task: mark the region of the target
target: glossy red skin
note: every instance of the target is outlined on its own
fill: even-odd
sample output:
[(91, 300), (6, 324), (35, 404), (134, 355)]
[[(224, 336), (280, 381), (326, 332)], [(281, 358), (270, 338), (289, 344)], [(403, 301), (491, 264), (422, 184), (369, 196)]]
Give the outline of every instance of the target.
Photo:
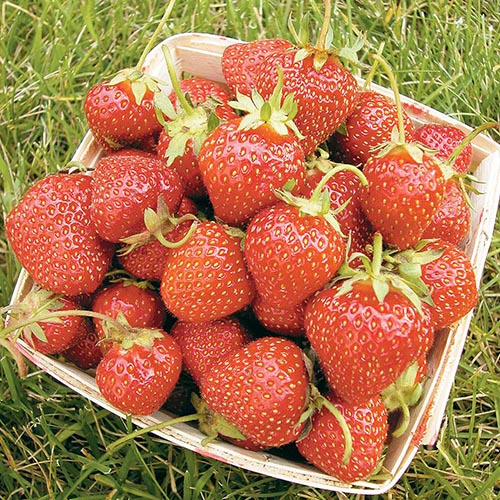
[[(166, 318), (166, 310), (158, 292), (152, 289), (146, 288), (130, 282), (121, 281), (110, 284), (96, 292), (91, 307), (93, 311), (107, 316), (116, 320), (120, 313), (131, 327), (162, 328)], [(106, 329), (103, 324), (102, 320), (93, 318), (96, 330), (100, 339), (106, 338)], [(100, 344), (104, 351), (109, 348), (109, 343), (105, 342)]]
[(103, 355), (103, 351), (98, 343), (100, 339), (94, 328), (92, 321), (88, 318), (87, 323), (90, 325), (84, 336), (79, 339), (75, 344), (61, 352), (62, 356), (67, 360), (84, 370), (92, 368), (96, 368)]
[(240, 310), (249, 305), (253, 300), (255, 288), (244, 261), (240, 238), (228, 234), (223, 225), (213, 221), (206, 221), (198, 224), (194, 233), (185, 244), (169, 253), (160, 289), (161, 295), (169, 311), (180, 320), (198, 323), (222, 318)]
[(199, 157), (200, 170), (216, 216), (229, 225), (244, 226), (261, 209), (272, 204), (276, 201), (275, 189), (281, 189), (287, 181), (295, 181), (293, 194), (300, 194), (304, 188), (306, 172), (304, 154), (297, 140), (291, 131), (285, 137), (279, 134), (267, 124), (248, 130), (239, 130), (240, 118), (222, 124), (210, 134), (202, 146)]
[(153, 102), (153, 92), (147, 90), (141, 103), (137, 105), (136, 100), (132, 92), (130, 82), (126, 81), (110, 86), (109, 82), (98, 83), (90, 88), (85, 98), (84, 105), (84, 110), (89, 127), (98, 143), (104, 150), (109, 151), (132, 145), (151, 135), (159, 134), (162, 127), (157, 118)]
[(92, 222), (100, 236), (105, 240), (117, 243), (122, 239), (145, 231), (144, 213), (147, 208), (157, 210), (158, 199), (161, 195), (170, 213), (175, 213), (181, 201), (183, 194), (183, 184), (175, 171), (166, 167), (161, 161), (146, 153), (129, 149), (113, 153), (101, 159), (95, 167), (93, 178), (91, 213)]
[[(466, 133), (460, 129), (452, 125), (432, 124), (424, 124), (415, 130), (414, 136), (414, 140), (435, 151), (436, 157), (446, 161), (466, 136)], [(459, 173), (466, 173), (470, 170), (472, 158), (472, 146), (470, 142), (458, 156), (452, 165), (453, 169)]]
[(425, 246), (423, 250), (443, 249), (442, 255), (436, 259), (422, 266), (422, 279), (430, 289), (432, 299), (435, 305), (432, 309), (432, 315), (434, 322), (434, 326), (436, 330), (450, 326), (464, 316), (476, 306), (478, 299), (478, 294), (475, 276), (470, 260), (462, 249), (451, 243), (440, 240), (432, 242)]
[[(151, 235), (151, 239), (144, 244), (137, 247), (128, 253), (122, 255), (118, 255), (118, 261), (123, 268), (137, 278), (152, 281), (161, 281), (165, 269), (167, 257), (171, 249), (164, 245), (155, 237)], [(193, 221), (184, 221), (163, 234), (166, 240), (174, 243), (180, 241), (187, 233), (192, 225)], [(183, 197), (176, 214), (177, 218), (187, 214), (196, 214), (198, 210), (197, 206), (190, 199)]]
[(202, 385), (204, 379), (210, 371), (212, 364), (219, 361), (247, 344), (252, 339), (249, 333), (236, 319), (227, 317), (205, 323), (196, 324), (178, 321), (170, 328), (170, 333), (178, 343), (181, 349), (183, 358), (183, 367), (193, 378), (198, 386)]
[(459, 245), (468, 233), (471, 225), (471, 210), (466, 200), (462, 190), (455, 180), (450, 179), (446, 181), (444, 196), (439, 208), (429, 224), (422, 234), (423, 239), (441, 238), (454, 244)]
[(306, 156), (311, 155), (321, 143), (325, 142), (344, 121), (352, 111), (358, 96), (358, 85), (353, 75), (334, 57), (330, 56), (318, 73), (313, 65), (313, 57), (309, 56), (300, 61), (294, 62), (297, 50), (283, 51), (269, 55), (262, 64), (258, 73), (255, 78), (255, 86), (258, 92), (266, 99), (270, 97), (278, 81), (277, 67), (281, 67), (284, 73), (283, 96), (293, 93), (298, 106), (298, 111), (293, 121), (305, 138), (300, 142)]
[(345, 483), (350, 483), (367, 478), (376, 470), (381, 460), (388, 431), (388, 415), (382, 400), (377, 396), (364, 403), (358, 404), (348, 403), (340, 400), (332, 394), (328, 394), (327, 398), (343, 416), (350, 430), (352, 439), (352, 452), (349, 460), (345, 466), (343, 460), (345, 449), (343, 432), (336, 418), (327, 408), (323, 407), (313, 418), (311, 430), (304, 438), (297, 442), (298, 451), (310, 462), (326, 473)]
[[(375, 91), (361, 91), (354, 109), (346, 119), (345, 123), (347, 135), (338, 133), (335, 139), (336, 145), (342, 152), (347, 163), (364, 165), (374, 153), (373, 149), (385, 143), (390, 142), (393, 129), (398, 127), (397, 109), (393, 101)], [(403, 115), (406, 141), (410, 142), (413, 138), (414, 127), (407, 113), (403, 109)]]
[(46, 289), (54, 292), (72, 296), (94, 292), (102, 282), (110, 265), (115, 246), (103, 240), (96, 232), (91, 222), (90, 211), (92, 177), (82, 173), (69, 174), (61, 173), (48, 176), (40, 180), (25, 193), (16, 207), (7, 215), (5, 225), (6, 233), (16, 257), (37, 284)]
[(264, 337), (251, 342), (236, 352), (213, 365), (202, 386), (201, 395), (211, 409), (222, 416), (230, 423), (234, 425), (246, 436), (262, 446), (271, 447), (284, 445), (297, 439), (303, 426), (298, 423), (307, 403), (307, 397), (309, 380), (300, 348), (290, 340), (276, 337)]
[(319, 292), (307, 305), (305, 319), (306, 335), (317, 355), (329, 386), (338, 396), (347, 401), (356, 402), (366, 401), (394, 382), (410, 363), (427, 352), (433, 341), (433, 323), (428, 312), (421, 316), (414, 306), (403, 296), (394, 290), (390, 290), (383, 303), (379, 303), (371, 285), (366, 282), (356, 282), (350, 291), (337, 296), (340, 284)]
[(380, 157), (370, 157), (363, 170), (369, 185), (360, 191), (360, 201), (364, 212), (375, 230), (381, 233), (384, 243), (388, 245), (394, 245), (401, 249), (412, 247), (421, 239), (423, 233), (441, 204), (445, 187), (445, 179), (439, 166), (433, 158), (424, 154), (422, 163), (418, 163), (410, 157), (408, 153), (400, 148), (395, 148), (390, 153)]
[(339, 233), (321, 216), (300, 216), (298, 208), (281, 201), (257, 213), (247, 228), (244, 251), (248, 267), (255, 283), (258, 294), (268, 303), (276, 307), (289, 308), (301, 303), (313, 293), (323, 287), (336, 273), (345, 258), (345, 244)]
[(128, 414), (137, 415), (149, 415), (161, 408), (173, 390), (180, 375), (182, 363), (182, 355), (179, 347), (173, 338), (165, 333), (164, 337), (155, 339), (152, 347), (150, 348), (137, 344), (128, 349), (124, 349), (120, 344), (114, 344), (99, 363), (96, 370), (96, 383), (103, 397), (116, 408)]
[(229, 88), (235, 96), (238, 92), (244, 95), (251, 96), (254, 85), (255, 74), (267, 56), (271, 54), (293, 48), (293, 44), (287, 40), (275, 38), (273, 39), (264, 39), (256, 40), (245, 43), (237, 43), (230, 45), (224, 49), (221, 62), (223, 75)]

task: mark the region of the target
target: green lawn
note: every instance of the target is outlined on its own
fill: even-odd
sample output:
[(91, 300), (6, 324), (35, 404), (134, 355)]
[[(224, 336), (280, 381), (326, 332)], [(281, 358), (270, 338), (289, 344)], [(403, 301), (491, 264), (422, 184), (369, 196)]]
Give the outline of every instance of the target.
[[(105, 453), (108, 446), (131, 431), (133, 426), (77, 395), (30, 365), (27, 378), (20, 379), (10, 356), (2, 349), (0, 355), (0, 498), (7, 499), (275, 499), (326, 499), (354, 497), (297, 485), (244, 471), (197, 455), (148, 435), (132, 440), (113, 453)], [(31, 182), (66, 165), (86, 131), (82, 104), (88, 86), (119, 70), (135, 64), (162, 15), (166, 1), (22, 0), (2, 3), (0, 18), (0, 165), (2, 189), (2, 219)], [(374, 51), (384, 44), (383, 54), (396, 71), (401, 92), (473, 126), (500, 118), (500, 2), (475, 0), (367, 0), (361, 3), (348, 0), (334, 3), (335, 41), (352, 42), (359, 35), (365, 35), (368, 49)], [(498, 219), (482, 281), (480, 297), (436, 446), (422, 449), (396, 487), (387, 495), (372, 498), (403, 499), (494, 499), (500, 494), (499, 391), (500, 265), (500, 224)], [(235, 1), (179, 0), (161, 37), (188, 31), (216, 33), (250, 40), (275, 36), (288, 37), (287, 21), (291, 14), (295, 27), (307, 12), (313, 29), (321, 22), (322, 2), (301, 0), (241, 0)], [(8, 305), (19, 270), (2, 230), (0, 237), (0, 306)]]

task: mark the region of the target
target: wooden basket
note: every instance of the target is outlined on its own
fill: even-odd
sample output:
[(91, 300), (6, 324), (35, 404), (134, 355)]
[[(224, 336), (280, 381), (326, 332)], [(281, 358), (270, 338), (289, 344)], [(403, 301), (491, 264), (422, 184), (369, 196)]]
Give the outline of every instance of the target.
[[(408, 429), (401, 437), (391, 439), (383, 469), (385, 479), (345, 484), (313, 467), (264, 452), (248, 451), (218, 440), (203, 446), (202, 441), (206, 436), (189, 424), (180, 424), (152, 431), (169, 442), (215, 459), (262, 474), (318, 488), (358, 494), (382, 494), (394, 486), (404, 474), (420, 445), (433, 445), (436, 440), (473, 313), (465, 317), (452, 328), (438, 333), (430, 355), (428, 376), (420, 404), (411, 409), (411, 419)], [(484, 193), (472, 196), (473, 211), (471, 231), (463, 246), (471, 260), (476, 274), (478, 286), (490, 244), (496, 217), (500, 191), (500, 146), (484, 135), (479, 135), (473, 142), (473, 164), (477, 166), (474, 174), (483, 183), (477, 187)], [(237, 40), (208, 34), (188, 33), (170, 37), (153, 49), (145, 61), (144, 70), (166, 82), (170, 82), (160, 46), (165, 44), (169, 47), (179, 75), (186, 74), (224, 82), (220, 62), (223, 49)], [(38, 367), (78, 393), (114, 413), (124, 417), (122, 413), (107, 403), (100, 394), (92, 375), (73, 366), (36, 352), (19, 339), (18, 349)], [(433, 109), (402, 96), (403, 105), (417, 126), (427, 122), (450, 124), (469, 132), (469, 127)], [(101, 151), (89, 131), (73, 157), (92, 169), (101, 156)], [(153, 426), (169, 420), (174, 416), (166, 412), (160, 411), (150, 416), (133, 418), (133, 422), (140, 427)], [(31, 279), (23, 269), (16, 285), (11, 303), (18, 302), (31, 286)], [(373, 84), (373, 89), (391, 98), (393, 92)]]

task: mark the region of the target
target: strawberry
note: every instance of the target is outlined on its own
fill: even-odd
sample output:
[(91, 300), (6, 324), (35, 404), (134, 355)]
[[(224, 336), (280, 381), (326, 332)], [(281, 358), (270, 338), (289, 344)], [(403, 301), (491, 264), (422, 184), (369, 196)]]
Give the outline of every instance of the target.
[(278, 83), (270, 99), (264, 102), (260, 96), (254, 93), (252, 99), (244, 98), (233, 105), (246, 112), (245, 116), (219, 125), (207, 138), (200, 149), (199, 166), (216, 217), (232, 226), (244, 226), (261, 209), (275, 202), (274, 190), (282, 187), (288, 182), (294, 182), (293, 192), (300, 195), (305, 183), (305, 158), (296, 136), (297, 132), (292, 120), (296, 109), (290, 95), (280, 108), (281, 92), (281, 82)]
[[(59, 296), (50, 291), (41, 288), (35, 285), (23, 299), (20, 303), (14, 305), (11, 311), (10, 318), (11, 324), (24, 323), (29, 319), (30, 323), (21, 328), (20, 335), (24, 341), (34, 349), (44, 354), (52, 354), (59, 353), (75, 344), (92, 329), (91, 321), (82, 315), (70, 314), (76, 310), (82, 312), (78, 302), (74, 297)], [(68, 311), (68, 315), (63, 315), (63, 311)]]
[[(94, 312), (107, 316), (131, 327), (162, 328), (166, 318), (166, 311), (160, 296), (158, 292), (148, 287), (148, 283), (131, 280), (122, 280), (111, 283), (97, 291), (94, 296), (91, 308)], [(114, 324), (104, 322), (100, 319), (94, 318), (95, 327), (100, 340), (112, 336), (111, 330), (115, 328)], [(104, 351), (109, 348), (109, 343), (105, 342), (100, 344)]]
[[(417, 128), (414, 133), (414, 140), (422, 144), (429, 149), (436, 151), (436, 156), (443, 160), (448, 160), (451, 155), (454, 151), (466, 137), (466, 133), (457, 127), (452, 125), (432, 123), (428, 123)], [(472, 158), (472, 145), (469, 143), (455, 159), (452, 165), (454, 169), (457, 173), (466, 173), (470, 170)]]
[(173, 390), (180, 376), (182, 364), (182, 355), (179, 347), (173, 338), (165, 332), (159, 329), (135, 329), (127, 328), (121, 341), (114, 342), (97, 366), (95, 379), (102, 396), (114, 407), (128, 414), (137, 415), (150, 415), (159, 409), (166, 401)]
[(46, 177), (40, 180), (26, 192), (15, 208), (7, 215), (5, 225), (6, 233), (16, 257), (37, 284), (44, 288), (54, 292), (72, 296), (95, 291), (104, 279), (105, 274), (110, 266), (115, 247), (100, 238), (91, 222), (90, 211), (92, 177), (82, 173), (69, 174), (57, 173)]
[(303, 137), (301, 141), (305, 156), (311, 155), (320, 144), (327, 140), (352, 111), (358, 96), (358, 84), (352, 73), (345, 68), (340, 61), (339, 55), (345, 52), (332, 50), (326, 43), (331, 14), (331, 3), (328, 3), (322, 28), (315, 46), (308, 44), (270, 54), (259, 67), (254, 79), (256, 89), (266, 100), (272, 93), (278, 79), (278, 67), (284, 73), (283, 95), (293, 94), (298, 107), (297, 116), (293, 119)]
[(185, 238), (189, 237), (194, 217), (198, 210), (196, 204), (187, 197), (183, 197), (177, 211), (176, 216), (171, 216), (166, 207), (160, 200), (158, 211), (147, 210), (145, 215), (146, 231), (137, 235), (122, 239), (123, 244), (117, 253), (118, 262), (125, 270), (137, 278), (152, 281), (161, 281), (170, 249), (177, 245), (182, 244)]
[[(342, 153), (345, 162), (362, 165), (373, 155), (376, 148), (390, 141), (392, 130), (398, 125), (398, 112), (395, 104), (382, 94), (374, 91), (365, 90), (360, 92), (354, 108), (345, 121), (345, 134), (341, 132), (334, 134), (333, 142)], [(404, 122), (405, 138), (409, 143), (413, 138), (414, 127), (406, 112), (402, 110)]]
[(160, 290), (164, 302), (170, 312), (180, 320), (197, 323), (222, 318), (242, 309), (252, 302), (254, 294), (254, 286), (245, 264), (242, 251), (240, 238), (227, 233), (225, 226), (214, 221), (206, 221), (197, 224), (193, 234), (184, 245), (171, 250), (168, 256)]
[(308, 390), (309, 380), (301, 349), (290, 340), (276, 337), (263, 337), (251, 342), (242, 348), (212, 365), (201, 387), (201, 395), (211, 410), (223, 417), (246, 437), (263, 446), (281, 446), (297, 439), (303, 426), (300, 421), (308, 401)]
[(381, 399), (378, 395), (362, 403), (345, 402), (329, 392), (327, 399), (343, 416), (346, 421), (352, 437), (352, 448), (348, 462), (344, 463), (343, 458), (346, 446), (343, 435), (343, 431), (337, 419), (326, 405), (318, 413), (313, 416), (311, 428), (307, 434), (297, 442), (297, 448), (301, 455), (324, 472), (333, 476), (341, 482), (348, 483), (366, 479), (376, 471), (381, 462), (388, 430), (388, 422), (387, 411)]
[(160, 91), (155, 81), (150, 77), (137, 70), (126, 69), (117, 74), (113, 79), (95, 84), (88, 90), (84, 102), (84, 111), (90, 129), (99, 145), (106, 151), (110, 151), (136, 145), (148, 137), (159, 134), (162, 127), (157, 117), (154, 103), (155, 95)]
[(382, 241), (379, 234), (374, 236), (373, 263), (365, 262), (365, 269), (347, 269), (331, 287), (320, 291), (307, 304), (305, 318), (306, 335), (315, 351), (329, 387), (341, 398), (347, 401), (362, 402), (374, 396), (397, 379), (410, 363), (427, 352), (433, 341), (433, 324), (428, 306), (424, 301), (429, 301), (428, 293), (422, 292), (422, 299), (416, 294), (423, 287), (419, 281), (412, 289), (400, 276), (382, 269)]
[(72, 346), (60, 352), (61, 354), (66, 360), (71, 362), (84, 371), (92, 368), (96, 368), (103, 356), (103, 352), (99, 344), (100, 338), (90, 322), (91, 326), (87, 330), (85, 334)]
[[(207, 193), (201, 177), (198, 162), (198, 157), (201, 144), (208, 134), (214, 127), (212, 123), (218, 124), (220, 120), (225, 121), (236, 118), (237, 114), (229, 104), (230, 96), (227, 90), (212, 81), (196, 77), (174, 82), (174, 90), (169, 97), (175, 108), (169, 112), (165, 110), (169, 116), (166, 120), (158, 141), (157, 155), (179, 174), (185, 186), (185, 194), (194, 198), (204, 197)], [(171, 72), (171, 78), (176, 79), (175, 73)]]
[(293, 47), (292, 43), (284, 39), (275, 38), (271, 39), (263, 39), (246, 42), (238, 42), (228, 46), (224, 49), (221, 60), (222, 73), (229, 88), (234, 95), (239, 93), (250, 97), (254, 88), (254, 78), (259, 66), (265, 59), (269, 55), (277, 52), (281, 52)]
[(141, 232), (145, 230), (144, 213), (147, 209), (156, 209), (160, 195), (170, 213), (174, 213), (179, 205), (183, 195), (183, 186), (179, 177), (174, 170), (165, 167), (162, 162), (153, 156), (146, 153), (131, 149), (104, 156), (96, 165), (93, 177), (91, 212), (92, 221), (97, 231), (103, 239), (117, 243), (122, 239)]
[(227, 317), (208, 322), (196, 324), (178, 321), (172, 326), (170, 333), (180, 346), (183, 358), (183, 367), (193, 378), (199, 387), (211, 369), (211, 365), (247, 344), (251, 339), (249, 332), (234, 318)]

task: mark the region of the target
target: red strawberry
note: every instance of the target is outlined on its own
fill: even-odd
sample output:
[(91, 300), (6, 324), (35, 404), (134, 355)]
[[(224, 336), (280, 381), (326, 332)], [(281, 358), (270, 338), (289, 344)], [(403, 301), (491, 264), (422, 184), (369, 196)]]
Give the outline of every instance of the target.
[(343, 459), (346, 446), (342, 430), (337, 419), (326, 405), (313, 418), (311, 428), (308, 434), (297, 442), (298, 451), (311, 463), (323, 471), (333, 476), (341, 482), (350, 483), (367, 478), (376, 471), (381, 461), (388, 430), (387, 411), (380, 397), (376, 396), (363, 403), (351, 403), (340, 400), (331, 393), (326, 397), (343, 416), (351, 433), (352, 441), (352, 448), (348, 462), (344, 464)]
[[(80, 340), (92, 327), (90, 320), (82, 315), (69, 314), (69, 312), (77, 310), (83, 313), (77, 300), (71, 297), (58, 296), (35, 285), (19, 304), (14, 305), (10, 315), (10, 320), (13, 325), (31, 320), (29, 324), (21, 329), (20, 334), (24, 341), (36, 350), (44, 354), (53, 354), (58, 353), (70, 347)], [(61, 315), (63, 311), (68, 311), (68, 315)]]
[(257, 95), (242, 100), (238, 106), (247, 113), (244, 117), (224, 123), (215, 129), (204, 142), (200, 151), (199, 162), (200, 170), (216, 216), (229, 225), (243, 226), (261, 209), (277, 201), (273, 190), (282, 188), (289, 180), (294, 182), (293, 192), (299, 195), (304, 187), (306, 173), (304, 155), (295, 134), (295, 127), (292, 120), (295, 111), (292, 98), (287, 99), (280, 108), (281, 85), (279, 81), (269, 101), (265, 102)]
[(91, 321), (88, 321), (89, 327), (85, 335), (78, 340), (75, 344), (61, 352), (62, 356), (67, 360), (84, 370), (92, 368), (96, 368), (103, 356), (103, 352), (99, 344), (99, 337), (93, 326)]
[(306, 301), (300, 303), (292, 307), (284, 307), (286, 308), (277, 307), (267, 302), (258, 295), (252, 303), (252, 309), (257, 319), (268, 331), (279, 334), (296, 337), (301, 336), (305, 333), (304, 324), (304, 318)]
[[(236, 119), (237, 114), (229, 104), (230, 94), (223, 88), (214, 82), (201, 78), (193, 77), (178, 82), (179, 86), (178, 92), (182, 93), (178, 98), (174, 91), (170, 96), (176, 110), (175, 114), (171, 114), (171, 119), (167, 119), (159, 139), (157, 151), (158, 156), (167, 161), (167, 165), (174, 169), (180, 176), (185, 186), (185, 195), (197, 198), (207, 195), (201, 176), (198, 164), (198, 156), (201, 144), (212, 129), (210, 117), (212, 113), (222, 120)], [(186, 99), (185, 95), (189, 96), (189, 103)]]
[(254, 297), (254, 286), (244, 262), (240, 238), (227, 233), (225, 226), (213, 221), (206, 221), (198, 224), (191, 238), (181, 247), (173, 249), (168, 256), (160, 290), (163, 300), (170, 312), (180, 320), (191, 322), (205, 322), (225, 317), (249, 305)]
[(145, 329), (128, 329), (127, 335), (121, 343), (117, 342), (105, 353), (96, 370), (96, 383), (103, 397), (116, 408), (128, 414), (137, 415), (149, 415), (158, 410), (166, 401), (173, 390), (180, 376), (182, 364), (182, 355), (179, 347), (173, 338), (161, 330)]
[(212, 364), (231, 354), (249, 342), (251, 338), (247, 330), (234, 318), (227, 317), (205, 323), (196, 324), (178, 321), (172, 326), (170, 333), (178, 343), (182, 352), (184, 369), (193, 377), (198, 386), (201, 386), (204, 379), (210, 372)]
[(299, 436), (302, 426), (300, 420), (308, 402), (308, 391), (309, 379), (301, 349), (290, 340), (276, 337), (264, 337), (254, 341), (217, 363), (213, 364), (201, 388), (202, 397), (214, 412), (221, 415), (230, 423), (240, 430), (242, 434), (263, 446), (280, 446), (293, 441)]
[(99, 161), (95, 168), (93, 180), (91, 215), (94, 226), (102, 238), (112, 242), (116, 242), (145, 230), (144, 214), (147, 209), (157, 209), (158, 199), (161, 196), (170, 213), (175, 213), (183, 194), (183, 187), (180, 179), (176, 172), (165, 167), (162, 162), (149, 154), (132, 149), (110, 154)]
[[(451, 155), (454, 151), (466, 137), (466, 133), (457, 127), (452, 125), (436, 124), (429, 123), (421, 126), (416, 129), (414, 133), (414, 139), (428, 148), (436, 151), (436, 156), (443, 160), (448, 160)], [(457, 173), (466, 173), (470, 170), (472, 158), (472, 145), (468, 144), (454, 161), (452, 166)]]
[(157, 85), (151, 78), (136, 70), (124, 70), (109, 82), (100, 82), (91, 87), (85, 98), (84, 105), (84, 110), (89, 127), (98, 143), (104, 150), (109, 151), (135, 145), (152, 135), (158, 135), (162, 129), (157, 117), (154, 103), (155, 93), (159, 91)]
[[(347, 118), (345, 122), (346, 133), (338, 132), (334, 135), (334, 144), (341, 151), (345, 162), (363, 165), (373, 155), (376, 148), (390, 141), (392, 132), (398, 123), (397, 108), (393, 102), (378, 92), (366, 90), (361, 92), (353, 110)], [(413, 138), (414, 127), (408, 115), (402, 110), (404, 122), (405, 138), (409, 143)]]
[[(171, 216), (161, 203), (158, 212), (147, 211), (146, 219), (147, 231), (122, 240), (124, 244), (117, 253), (119, 263), (127, 272), (140, 279), (155, 281), (161, 281), (165, 268), (167, 256), (173, 246), (181, 243), (188, 236), (194, 219), (188, 215), (194, 216), (198, 210), (196, 204), (188, 198), (183, 196), (175, 217)], [(149, 215), (153, 216), (151, 226), (149, 220)]]
[[(166, 311), (159, 293), (149, 288), (147, 282), (137, 282), (130, 280), (122, 280), (110, 284), (99, 290), (95, 294), (92, 305), (92, 310), (132, 327), (157, 328), (162, 328), (166, 317)], [(94, 322), (99, 338), (104, 339), (115, 336), (111, 333), (115, 328), (114, 324), (104, 322), (100, 319), (94, 318)], [(104, 351), (110, 346), (106, 341), (102, 346)]]
[(100, 239), (93, 226), (90, 217), (91, 187), (91, 176), (81, 173), (70, 174), (60, 173), (45, 177), (39, 181), (26, 192), (17, 206), (6, 217), (5, 230), (16, 257), (37, 284), (56, 293), (67, 295), (76, 295), (93, 292), (101, 283), (110, 265), (115, 246)]
[(269, 55), (277, 52), (281, 52), (293, 47), (292, 43), (284, 39), (275, 38), (273, 39), (266, 39), (256, 40), (249, 42), (238, 42), (228, 46), (224, 50), (221, 61), (223, 75), (228, 86), (234, 95), (239, 93), (250, 97), (254, 88), (254, 82), (255, 74), (259, 66), (265, 59)]
[(434, 331), (429, 308), (422, 300), (428, 300), (424, 293), (420, 301), (415, 291), (420, 289), (420, 283), (413, 289), (409, 289), (406, 283), (394, 274), (385, 272), (381, 268), (381, 240), (378, 234), (374, 239), (373, 262), (364, 271), (360, 269), (345, 274), (350, 279), (340, 280), (331, 287), (318, 292), (309, 302), (306, 308), (305, 321), (306, 335), (317, 355), (329, 386), (338, 396), (348, 401), (363, 401), (371, 398), (397, 379), (410, 363), (427, 352), (432, 344)]

